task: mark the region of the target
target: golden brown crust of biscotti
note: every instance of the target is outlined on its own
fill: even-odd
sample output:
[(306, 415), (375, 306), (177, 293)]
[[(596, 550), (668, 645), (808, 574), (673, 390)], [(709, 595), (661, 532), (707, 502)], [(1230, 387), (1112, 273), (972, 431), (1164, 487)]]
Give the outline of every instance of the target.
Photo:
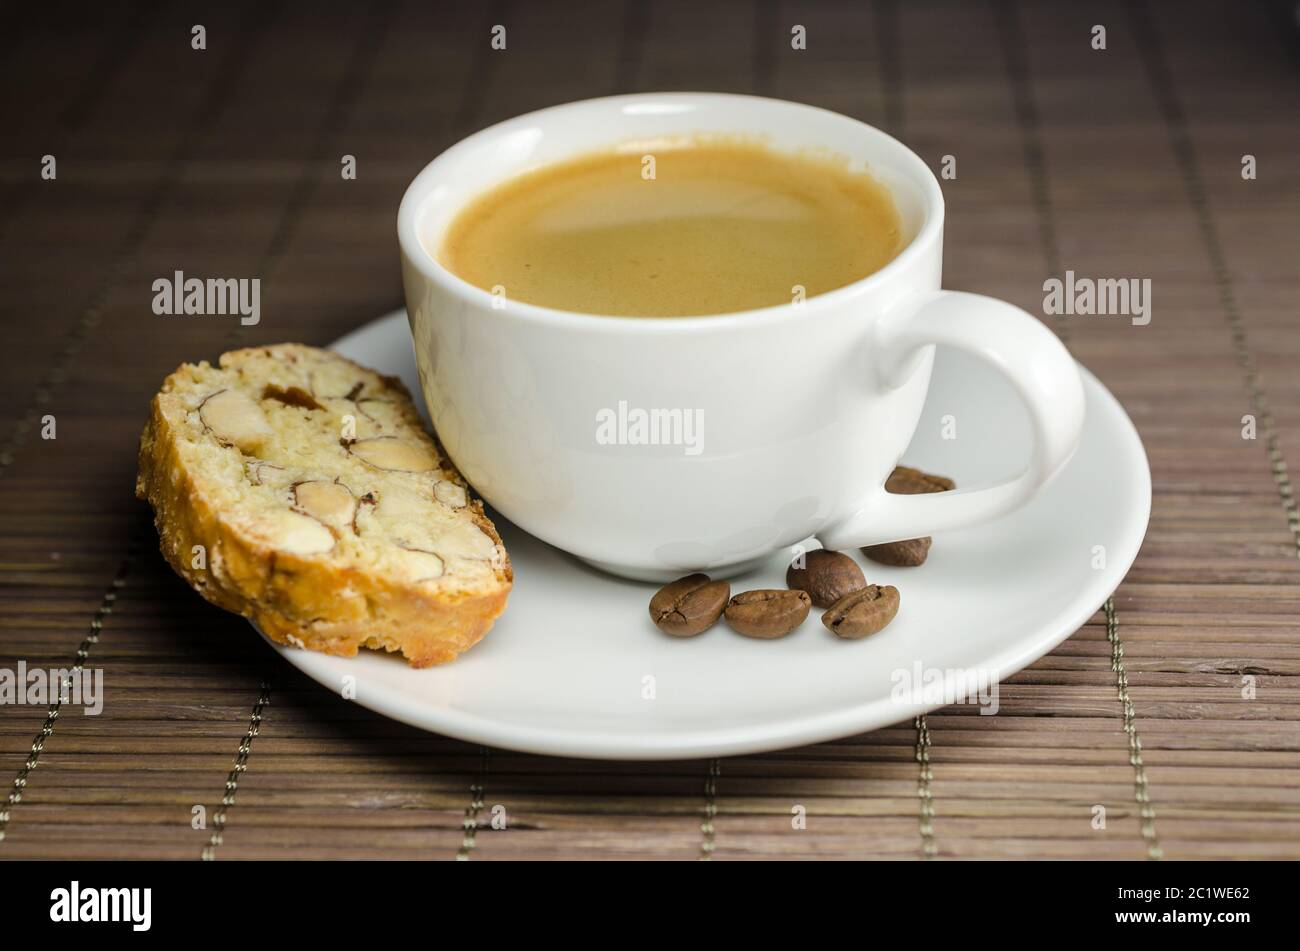
[[(204, 363), (179, 367), (154, 398), (140, 444), (137, 495), (153, 506), (162, 552), (173, 568), (210, 602), (250, 619), (275, 642), (352, 657), (361, 646), (401, 652), (415, 668), (448, 662), (475, 644), (505, 608), (513, 574), (498, 533), (436, 442), (425, 433), (404, 386), (323, 350), (289, 344), (225, 353), (218, 369)], [(420, 471), (388, 470), (370, 465), (363, 447), (379, 445), (391, 453), (389, 441), (401, 443)], [(224, 398), (239, 413), (250, 413), (245, 396), (262, 411), (266, 431), (221, 419), (213, 394), (231, 390)], [(342, 516), (304, 494), (304, 483), (344, 499)]]

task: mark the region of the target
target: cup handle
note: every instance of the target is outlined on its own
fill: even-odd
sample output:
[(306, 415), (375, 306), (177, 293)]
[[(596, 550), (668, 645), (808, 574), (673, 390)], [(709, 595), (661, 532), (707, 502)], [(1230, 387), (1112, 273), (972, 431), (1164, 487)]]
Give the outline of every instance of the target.
[(895, 387), (909, 378), (924, 347), (939, 343), (961, 348), (988, 362), (1010, 380), (1028, 409), (1035, 439), (1027, 470), (1011, 480), (989, 487), (919, 495), (891, 494), (878, 485), (855, 513), (819, 531), (817, 537), (827, 549), (840, 550), (925, 536), (990, 520), (1019, 507), (1064, 466), (1078, 445), (1084, 416), (1084, 389), (1075, 361), (1054, 334), (1030, 314), (1007, 302), (976, 294), (942, 290), (907, 299), (877, 321), (872, 351), (882, 387)]

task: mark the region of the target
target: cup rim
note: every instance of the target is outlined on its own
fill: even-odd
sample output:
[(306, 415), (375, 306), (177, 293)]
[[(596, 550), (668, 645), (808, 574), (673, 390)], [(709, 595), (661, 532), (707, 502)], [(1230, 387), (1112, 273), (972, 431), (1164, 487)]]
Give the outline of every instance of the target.
[(578, 100), (539, 109), (498, 122), (457, 141), (425, 165), (406, 188), (397, 215), (398, 244), (406, 260), (423, 275), (468, 305), (492, 307), (497, 297), (453, 273), (426, 250), (418, 235), (418, 221), (426, 196), (437, 185), (438, 166), (459, 152), (505, 134), (522, 125), (543, 121), (559, 113), (617, 103), (630, 104), (669, 100), (710, 101), (723, 106), (728, 101), (758, 102), (820, 113), (871, 131), (897, 150), (924, 194), (923, 223), (915, 236), (899, 254), (881, 268), (853, 282), (805, 299), (800, 304), (786, 303), (761, 308), (691, 316), (610, 315), (567, 310), (511, 299), (499, 313), (543, 324), (606, 331), (678, 332), (708, 328), (718, 330), (741, 322), (747, 327), (793, 319), (805, 319), (819, 312), (837, 307), (882, 285), (928, 251), (941, 233), (945, 210), (942, 191), (932, 170), (909, 146), (879, 128), (832, 110), (791, 100), (729, 93), (677, 91), (638, 93)]

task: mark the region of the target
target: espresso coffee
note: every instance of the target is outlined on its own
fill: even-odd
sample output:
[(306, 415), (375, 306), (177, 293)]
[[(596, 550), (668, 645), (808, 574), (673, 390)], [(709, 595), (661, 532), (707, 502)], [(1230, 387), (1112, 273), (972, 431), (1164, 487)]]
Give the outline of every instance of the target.
[(618, 316), (665, 317), (718, 314), (785, 304), (850, 284), (883, 267), (899, 253), (903, 244), (900, 218), (889, 191), (870, 175), (826, 158), (784, 153), (748, 142), (707, 142), (667, 148), (594, 153), (544, 167), (502, 183), (469, 203), (455, 218), (437, 248), (427, 248), (443, 266), (471, 284), (515, 300), (569, 311)]

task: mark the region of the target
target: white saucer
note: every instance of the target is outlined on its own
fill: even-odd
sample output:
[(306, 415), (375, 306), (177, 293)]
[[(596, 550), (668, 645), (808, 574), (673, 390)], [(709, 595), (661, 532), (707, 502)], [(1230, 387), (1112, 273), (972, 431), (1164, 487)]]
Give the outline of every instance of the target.
[[(1085, 369), (1087, 416), (1080, 448), (1064, 472), (1025, 509), (992, 524), (935, 537), (927, 564), (911, 569), (885, 568), (857, 556), (871, 582), (897, 585), (903, 605), (889, 628), (865, 641), (839, 641), (822, 626), (816, 608), (802, 627), (783, 640), (757, 642), (734, 633), (723, 622), (696, 639), (676, 640), (656, 631), (646, 607), (656, 586), (611, 578), (548, 546), (493, 514), (514, 564), (516, 583), (506, 612), (480, 644), (449, 666), (414, 671), (399, 658), (365, 650), (354, 660), (277, 646), (288, 661), (334, 692), (353, 676), (358, 704), (418, 727), (481, 744), (537, 753), (613, 759), (679, 759), (765, 751), (842, 737), (889, 725), (946, 704), (944, 697), (894, 697), (903, 672), (950, 670), (950, 680), (971, 669), (1007, 677), (1049, 651), (1081, 626), (1120, 583), (1139, 550), (1150, 512), (1150, 476), (1144, 449), (1130, 420), (1110, 393)], [(904, 461), (973, 486), (1012, 475), (1028, 457), (1029, 431), (1026, 415), (1003, 378), (968, 356), (940, 349), (925, 413)], [(382, 372), (397, 375), (419, 393), (405, 313), (397, 311), (340, 339), (334, 349)], [(788, 556), (779, 552), (758, 569), (732, 580), (732, 591), (783, 586)], [(949, 415), (958, 438), (942, 438)]]

